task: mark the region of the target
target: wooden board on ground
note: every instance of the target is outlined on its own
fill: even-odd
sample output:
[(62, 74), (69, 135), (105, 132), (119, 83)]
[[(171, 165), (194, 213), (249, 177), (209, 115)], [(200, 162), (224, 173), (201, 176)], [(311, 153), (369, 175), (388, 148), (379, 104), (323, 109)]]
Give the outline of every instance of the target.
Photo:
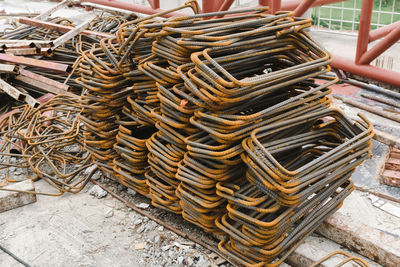
[(2, 189), (10, 190), (31, 191), (35, 191), (35, 189), (32, 180), (27, 180), (15, 183), (11, 183), (3, 187), (0, 187), (0, 209), (0, 213), (9, 210), (17, 208), (31, 203), (36, 202), (36, 195), (32, 194), (13, 191), (5, 191), (1, 190)]

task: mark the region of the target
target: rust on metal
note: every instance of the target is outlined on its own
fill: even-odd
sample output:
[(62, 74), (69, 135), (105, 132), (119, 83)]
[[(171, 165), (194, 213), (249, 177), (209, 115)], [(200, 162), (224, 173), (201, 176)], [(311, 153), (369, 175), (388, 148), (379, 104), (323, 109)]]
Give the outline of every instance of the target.
[(71, 68), (69, 65), (48, 61), (47, 61), (31, 58), (2, 54), (0, 52), (0, 61), (28, 66), (35, 67), (43, 69), (50, 70), (58, 72), (70, 72)]

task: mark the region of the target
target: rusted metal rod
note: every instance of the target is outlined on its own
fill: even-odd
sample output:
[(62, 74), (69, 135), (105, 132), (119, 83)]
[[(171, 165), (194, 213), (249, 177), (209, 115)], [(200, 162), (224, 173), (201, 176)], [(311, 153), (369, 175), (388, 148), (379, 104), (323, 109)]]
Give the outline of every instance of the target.
[[(304, 1), (302, 0), (286, 0), (282, 2), (281, 10), (294, 10)], [(330, 4), (334, 3), (343, 2), (347, 0), (317, 0), (310, 6), (312, 7), (321, 6)]]
[[(82, 2), (84, 3), (88, 2), (117, 8), (128, 10), (150, 15), (166, 11), (162, 9), (154, 9), (151, 7), (149, 7), (142, 5), (131, 3), (121, 1), (117, 0), (113, 1), (103, 0), (86, 0)], [(173, 12), (162, 15), (164, 17), (181, 16), (185, 16), (189, 14), (180, 12)]]
[(335, 96), (335, 98), (339, 99), (343, 102), (347, 104), (349, 104), (358, 108), (375, 114), (393, 121), (400, 122), (400, 115), (390, 114), (392, 113), (390, 113), (366, 104), (360, 102), (352, 99), (346, 98), (339, 96)]
[(76, 98), (78, 96), (72, 93), (68, 92), (69, 86), (41, 75), (24, 69), (20, 69), (19, 71), (19, 75), (16, 76), (15, 79), (22, 82), (30, 85), (34, 87), (38, 88), (42, 91), (48, 92), (57, 95), (57, 94), (61, 94)]
[(58, 9), (61, 8), (72, 1), (68, 0), (65, 0), (61, 2), (47, 10), (43, 12), (39, 15), (33, 18), (38, 19), (40, 19), (38, 20), (45, 18), (49, 16)]
[(218, 10), (219, 11), (224, 11), (228, 10), (231, 6), (233, 4), (234, 0), (225, 0), (222, 4)]
[(52, 43), (51, 41), (33, 40), (10, 40), (2, 39), (4, 40), (0, 40), (0, 46), (4, 49), (8, 48), (21, 47), (45, 47), (43, 46), (48, 47), (52, 45)]
[(3, 52), (6, 54), (19, 56), (34, 55), (38, 55), (40, 51), (40, 49), (35, 47), (31, 48), (30, 47), (28, 48), (9, 48), (2, 51)]
[[(74, 29), (74, 27), (67, 26), (59, 24), (48, 22), (41, 21), (36, 19), (22, 18), (20, 18), (19, 21), (20, 23), (33, 26), (40, 27), (57, 31), (61, 32), (66, 33)], [(103, 38), (112, 38), (115, 36), (110, 34), (106, 33), (99, 32), (87, 30), (85, 30), (81, 32), (81, 34), (89, 36), (95, 36)]]
[(0, 64), (0, 72), (3, 73), (16, 73), (17, 69), (18, 68), (14, 65), (6, 64)]
[(30, 105), (31, 107), (35, 107), (39, 106), (39, 102), (38, 102), (31, 96), (22, 92), (16, 88), (12, 86), (6, 82), (2, 79), (0, 79), (0, 89), (2, 90), (15, 99), (19, 101), (24, 101)]
[(373, 100), (389, 105), (395, 107), (400, 108), (400, 104), (399, 101), (391, 100), (392, 99), (387, 99), (372, 95), (365, 94), (361, 94), (362, 97)]
[(369, 84), (352, 79), (346, 79), (340, 81), (355, 85), (361, 88), (372, 91), (382, 94), (399, 99), (400, 99), (400, 93), (395, 92), (387, 89), (382, 88), (372, 84)]
[(54, 49), (62, 45), (66, 42), (73, 38), (84, 31), (89, 25), (91, 21), (91, 19), (87, 21), (82, 23), (76, 27), (72, 29), (63, 35), (54, 40), (53, 43), (52, 49)]
[(4, 54), (0, 54), (0, 61), (13, 63), (18, 64), (35, 67), (60, 72), (68, 72), (72, 69), (69, 65), (46, 61), (30, 58), (18, 56), (8, 55)]
[[(375, 132), (374, 139), (377, 140), (377, 141), (387, 145), (393, 147), (400, 149), (400, 138), (396, 136), (394, 136), (385, 132), (384, 132), (374, 129), (374, 134)], [(394, 201), (399, 201), (398, 199)]]
[(153, 9), (159, 9), (160, 7), (160, 0), (148, 0), (149, 3)]

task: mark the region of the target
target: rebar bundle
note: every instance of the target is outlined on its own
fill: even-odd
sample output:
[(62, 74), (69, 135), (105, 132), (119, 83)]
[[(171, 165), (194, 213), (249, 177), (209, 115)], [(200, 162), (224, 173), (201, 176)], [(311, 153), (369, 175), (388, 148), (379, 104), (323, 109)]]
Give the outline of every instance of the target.
[(246, 9), (197, 15), (198, 7), (196, 1), (190, 1), (183, 6), (166, 13), (190, 7), (195, 15), (157, 20), (156, 15), (136, 19), (122, 24), (116, 34), (116, 39), (103, 40), (100, 46), (83, 53), (80, 68), (81, 78), (77, 80), (85, 89), (82, 99), (82, 120), (85, 125), (85, 144), (98, 166), (116, 177), (123, 184), (151, 198), (154, 206), (182, 215), (187, 220), (210, 232), (215, 232), (225, 236), (219, 245), (220, 250), (245, 266), (277, 266), (326, 218), (337, 210), (354, 188), (349, 179), (355, 168), (371, 155), (372, 125), (364, 118), (356, 122), (350, 121), (338, 110), (330, 108), (330, 86), (339, 80), (335, 77), (327, 74), (330, 70), (330, 55), (313, 41), (305, 29), (311, 25), (311, 20), (293, 17), (292, 12), (265, 13), (269, 8)]

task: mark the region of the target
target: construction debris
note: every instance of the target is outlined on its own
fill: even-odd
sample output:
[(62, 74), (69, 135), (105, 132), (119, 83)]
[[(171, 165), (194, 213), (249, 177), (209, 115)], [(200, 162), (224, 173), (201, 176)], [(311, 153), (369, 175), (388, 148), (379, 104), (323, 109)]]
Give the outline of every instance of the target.
[(369, 195), (368, 197), (369, 197), (373, 205), (374, 206), (391, 214), (399, 218), (400, 218), (400, 207), (395, 206), (392, 204), (378, 197), (373, 195)]
[(107, 196), (108, 193), (99, 186), (97, 185), (93, 186), (88, 192), (89, 194), (94, 196), (99, 199)]
[(378, 115), (393, 121), (400, 122), (400, 115), (395, 114), (373, 106), (366, 104), (363, 103), (353, 99), (339, 96), (335, 95), (335, 98), (337, 98), (344, 102), (344, 103), (349, 104), (356, 107), (361, 109)]
[(362, 252), (363, 255), (385, 266), (397, 266), (400, 261), (400, 251), (397, 249), (400, 245), (400, 240), (397, 236), (379, 229), (374, 228), (362, 223), (359, 223), (341, 214), (337, 213), (330, 217), (318, 228), (317, 232), (335, 242), (351, 249), (356, 252)]
[(393, 147), (391, 147), (389, 152), (385, 160), (385, 162), (381, 171), (381, 182), (388, 185), (393, 186), (400, 187), (400, 150)]

